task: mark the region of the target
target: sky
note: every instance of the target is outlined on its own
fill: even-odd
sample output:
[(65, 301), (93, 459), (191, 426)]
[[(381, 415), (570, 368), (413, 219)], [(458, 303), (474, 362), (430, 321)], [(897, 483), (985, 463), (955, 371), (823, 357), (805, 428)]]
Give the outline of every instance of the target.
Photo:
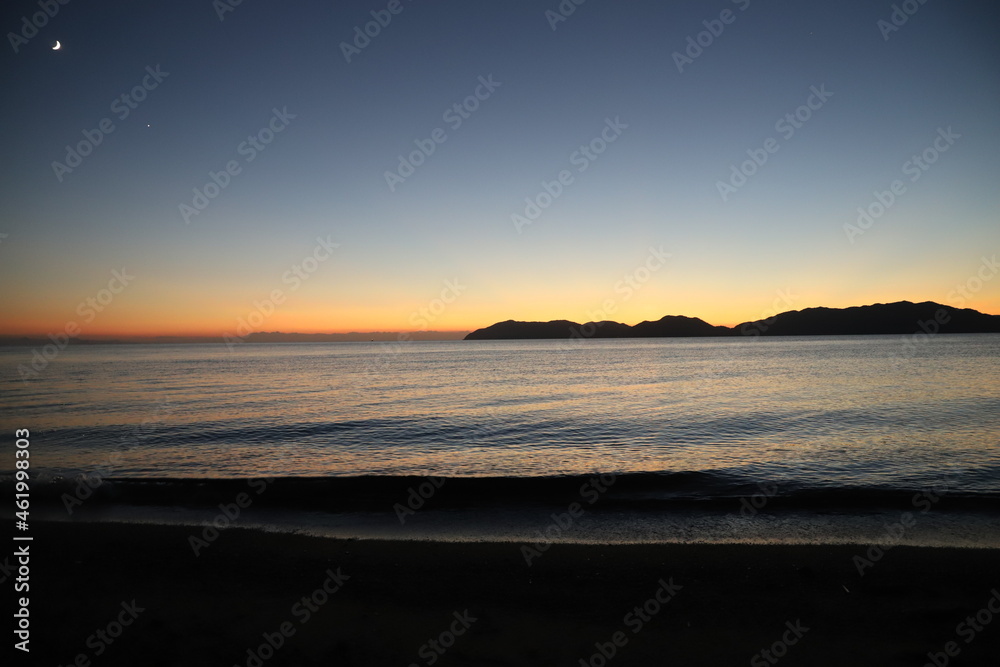
[(549, 0), (245, 1), (49, 3), (6, 2), (1, 15), (4, 158), (0, 163), (0, 335), (45, 335), (70, 330), (80, 337), (164, 335), (245, 335), (250, 332), (465, 331), (503, 320), (614, 320), (632, 324), (670, 314), (696, 316), (713, 324), (730, 325), (797, 308), (929, 300), (1000, 314), (998, 157), (1000, 153), (1000, 49), (997, 6), (968, 0), (806, 2), (787, 0), (632, 2)]

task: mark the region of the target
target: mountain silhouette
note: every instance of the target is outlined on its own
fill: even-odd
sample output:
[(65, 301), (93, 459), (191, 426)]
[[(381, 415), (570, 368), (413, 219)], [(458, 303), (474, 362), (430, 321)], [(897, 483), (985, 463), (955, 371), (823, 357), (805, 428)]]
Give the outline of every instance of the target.
[(911, 303), (907, 300), (893, 303), (841, 308), (817, 307), (784, 312), (770, 318), (742, 323), (733, 327), (713, 326), (698, 318), (682, 316), (666, 316), (656, 321), (644, 321), (632, 326), (610, 321), (580, 323), (564, 320), (544, 322), (523, 322), (508, 320), (468, 333), (466, 340), (662, 337), (854, 335), (933, 333), (1000, 333), (1000, 315), (988, 315), (972, 309), (961, 309), (932, 302)]

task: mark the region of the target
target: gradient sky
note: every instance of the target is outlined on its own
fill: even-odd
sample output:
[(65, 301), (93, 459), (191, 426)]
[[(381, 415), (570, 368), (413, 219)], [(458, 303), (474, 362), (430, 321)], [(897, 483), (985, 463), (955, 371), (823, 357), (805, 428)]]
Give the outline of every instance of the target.
[[(348, 63), (340, 46), (389, 2), (245, 1), (220, 18), (211, 0), (192, 2), (69, 2), (15, 53), (7, 35), (2, 67), (4, 148), (0, 208), (0, 334), (47, 334), (76, 321), (84, 336), (229, 333), (276, 289), (285, 299), (252, 330), (315, 332), (475, 329), (500, 320), (611, 319), (631, 323), (677, 313), (729, 325), (789, 309), (928, 299), (1000, 314), (1000, 281), (982, 261), (999, 253), (1000, 51), (997, 5), (963, 0), (929, 0), (885, 39), (877, 22), (891, 20), (892, 3), (771, 1), (586, 2), (553, 30), (545, 11), (557, 11), (559, 1), (401, 1), (401, 11)], [(771, 136), (779, 149), (725, 202), (716, 185)], [(188, 225), (179, 208), (233, 159), (242, 170)], [(448, 139), (392, 192), (384, 175), (440, 127)], [(60, 182), (52, 167), (105, 118), (116, 128)], [(517, 229), (511, 219), (565, 169), (574, 179), (533, 223)], [(897, 178), (907, 189), (852, 243), (844, 229)], [(680, 73), (673, 57), (725, 10), (736, 18)], [(238, 147), (268, 124), (276, 107), (296, 116), (250, 163)], [(114, 100), (143, 82), (147, 66), (169, 73), (124, 120), (111, 108)], [(823, 86), (834, 94), (789, 138), (774, 125)], [(457, 129), (442, 116), (490, 76), (500, 84)], [(629, 126), (583, 172), (574, 152), (600, 135), (608, 118)], [(959, 136), (914, 183), (904, 165), (949, 128)], [(298, 284), (285, 273), (314, 253), (318, 237), (341, 245)], [(135, 278), (98, 313), (84, 308), (122, 267)], [(4, 33), (21, 32), (22, 17), (38, 11), (37, 2), (9, 2), (1, 14)], [(671, 254), (661, 269), (646, 272), (651, 246)]]

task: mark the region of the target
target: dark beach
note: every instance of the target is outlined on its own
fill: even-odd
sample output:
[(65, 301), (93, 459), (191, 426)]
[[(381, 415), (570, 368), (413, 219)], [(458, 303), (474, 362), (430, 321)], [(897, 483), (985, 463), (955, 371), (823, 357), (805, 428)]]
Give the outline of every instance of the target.
[(860, 575), (853, 559), (866, 553), (863, 546), (699, 545), (554, 545), (527, 566), (518, 544), (338, 540), (228, 528), (196, 557), (189, 543), (189, 527), (63, 522), (33, 524), (31, 550), (31, 664), (156, 665), (713, 665), (925, 665), (933, 653), (939, 665), (995, 665), (1000, 652), (1000, 616), (987, 608), (1000, 584), (997, 550), (894, 547)]

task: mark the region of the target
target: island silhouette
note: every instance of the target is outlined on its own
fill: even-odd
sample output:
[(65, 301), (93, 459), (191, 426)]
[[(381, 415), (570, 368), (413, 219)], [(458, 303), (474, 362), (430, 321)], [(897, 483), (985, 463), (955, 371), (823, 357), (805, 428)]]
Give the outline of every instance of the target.
[(769, 318), (746, 322), (730, 327), (712, 325), (699, 318), (669, 315), (655, 321), (644, 321), (632, 326), (612, 321), (578, 323), (566, 320), (539, 322), (504, 321), (473, 331), (466, 336), (465, 340), (678, 337), (850, 335), (965, 333), (1000, 333), (1000, 315), (991, 315), (967, 308), (957, 308), (933, 302), (900, 302), (840, 308), (816, 307), (783, 312)]

